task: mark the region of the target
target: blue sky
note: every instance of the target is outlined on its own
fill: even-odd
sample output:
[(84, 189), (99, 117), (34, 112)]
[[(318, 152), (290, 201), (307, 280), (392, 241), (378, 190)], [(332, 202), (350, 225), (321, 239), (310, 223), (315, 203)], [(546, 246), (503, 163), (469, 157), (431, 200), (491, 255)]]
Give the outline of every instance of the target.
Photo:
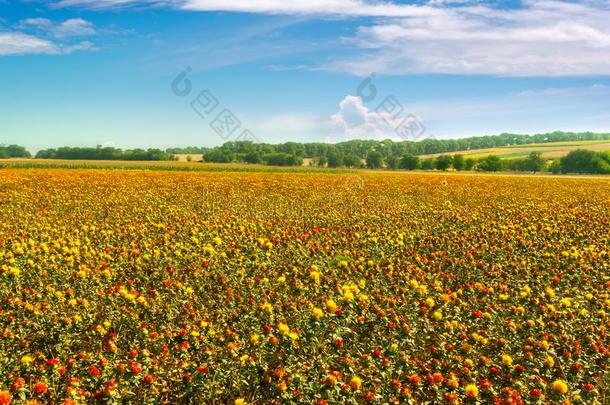
[[(0, 143), (19, 143), (33, 150), (60, 145), (84, 146), (100, 144), (124, 147), (214, 146), (239, 137), (246, 128), (261, 142), (304, 141), (336, 142), (356, 138), (404, 140), (395, 131), (397, 121), (407, 117), (424, 125), (427, 137), (450, 138), (506, 132), (533, 133), (557, 130), (610, 131), (610, 4), (607, 0), (566, 1), (546, 0), (508, 1), (459, 0), (401, 1), (337, 0), (58, 0), (0, 0)], [(233, 133), (216, 133), (209, 124), (227, 108), (241, 124)], [(205, 89), (218, 103), (208, 116), (199, 116), (190, 105)], [(179, 97), (172, 90), (172, 81), (187, 68), (192, 92)], [(372, 74), (376, 98), (363, 100), (358, 86)], [(389, 96), (400, 105), (400, 115), (386, 109)]]

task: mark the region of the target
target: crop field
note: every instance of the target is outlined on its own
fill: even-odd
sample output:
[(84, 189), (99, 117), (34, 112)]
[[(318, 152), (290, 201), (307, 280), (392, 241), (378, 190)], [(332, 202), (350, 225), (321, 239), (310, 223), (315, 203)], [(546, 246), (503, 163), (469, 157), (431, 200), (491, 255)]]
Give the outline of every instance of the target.
[(610, 178), (570, 178), (356, 172), (352, 173), (191, 171), (4, 168), (0, 170), (0, 404), (163, 403), (273, 404), (448, 403), (513, 404), (608, 403), (610, 377), (607, 372), (610, 356)]
[[(569, 142), (553, 142), (533, 144), (516, 145), (485, 149), (479, 149), (467, 151), (453, 152), (451, 154), (457, 153), (472, 158), (482, 158), (491, 155), (497, 156), (503, 159), (511, 159), (527, 157), (531, 152), (539, 152), (544, 158), (554, 159), (563, 157), (573, 150), (584, 149), (600, 152), (610, 150), (610, 141), (571, 141)], [(423, 155), (420, 157), (436, 157), (443, 154), (432, 154), (430, 155)]]

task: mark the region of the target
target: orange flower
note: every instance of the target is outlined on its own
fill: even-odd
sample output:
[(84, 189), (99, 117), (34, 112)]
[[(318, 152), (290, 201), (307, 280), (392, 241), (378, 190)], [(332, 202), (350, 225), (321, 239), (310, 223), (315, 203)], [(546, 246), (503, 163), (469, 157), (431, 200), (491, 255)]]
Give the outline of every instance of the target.
[(0, 405), (8, 405), (10, 404), (12, 400), (12, 396), (9, 391), (0, 391)]

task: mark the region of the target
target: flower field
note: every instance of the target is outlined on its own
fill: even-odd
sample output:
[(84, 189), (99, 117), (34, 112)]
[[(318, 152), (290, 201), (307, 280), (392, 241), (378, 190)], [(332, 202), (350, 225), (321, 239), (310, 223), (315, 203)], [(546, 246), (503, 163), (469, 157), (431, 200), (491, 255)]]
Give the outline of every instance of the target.
[(609, 401), (610, 315), (610, 179), (378, 173), (260, 173), (34, 169), (2, 169), (0, 179), (0, 404), (161, 403), (309, 404), (368, 403), (602, 403)]

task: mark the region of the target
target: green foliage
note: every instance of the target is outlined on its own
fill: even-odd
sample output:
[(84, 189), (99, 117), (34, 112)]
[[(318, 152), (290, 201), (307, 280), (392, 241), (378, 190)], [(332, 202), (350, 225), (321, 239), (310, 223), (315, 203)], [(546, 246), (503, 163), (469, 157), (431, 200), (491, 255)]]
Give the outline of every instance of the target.
[(343, 162), (344, 166), (351, 168), (360, 168), (362, 165), (362, 161), (359, 157), (354, 154), (348, 154), (344, 157)]
[(569, 153), (568, 155), (560, 159), (559, 165), (561, 173), (580, 173), (603, 174), (610, 174), (610, 152), (596, 152), (582, 149), (578, 149)]
[(114, 160), (137, 161), (164, 161), (175, 160), (175, 157), (159, 149), (140, 149), (122, 150), (118, 148), (98, 146), (94, 148), (90, 147), (62, 147), (55, 149), (47, 149), (39, 151), (36, 155), (36, 158), (45, 159), (91, 160)]
[(464, 156), (459, 154), (457, 154), (453, 156), (453, 166), (455, 170), (460, 171), (464, 170), (466, 165)]
[(13, 144), (8, 146), (0, 145), (0, 159), (15, 158), (30, 158), (31, 156), (30, 152), (23, 147), (18, 145)]
[(367, 156), (366, 159), (366, 164), (368, 168), (373, 169), (381, 168), (383, 160), (383, 155), (378, 151), (370, 151)]
[(540, 172), (544, 170), (546, 166), (546, 159), (542, 158), (541, 154), (538, 152), (531, 152), (527, 158), (523, 159), (514, 159), (506, 160), (504, 166), (507, 170), (517, 171)]
[[(394, 142), (388, 139), (382, 141), (372, 140), (352, 140), (335, 144), (319, 143), (303, 143), (289, 142), (278, 144), (254, 143), (250, 141), (231, 141), (213, 149), (220, 150), (233, 155), (238, 162), (246, 155), (253, 152), (258, 152), (262, 155), (279, 152), (307, 158), (318, 158), (326, 155), (329, 167), (357, 167), (355, 157), (360, 162), (365, 159), (369, 153), (374, 150), (382, 154), (382, 162), (392, 156), (401, 157), (407, 153), (415, 155), (434, 154), (453, 154), (461, 151), (517, 145), (526, 145), (536, 143), (601, 140), (610, 140), (610, 134), (559, 132), (531, 135), (510, 134), (508, 133), (492, 136), (473, 137), (458, 139), (425, 139), (421, 141), (408, 141)], [(172, 148), (165, 151), (171, 154), (186, 153), (184, 154), (206, 153), (212, 150), (204, 148), (189, 147), (187, 148)], [(458, 162), (458, 167), (462, 164)]]
[(326, 157), (327, 159), (328, 167), (330, 167), (334, 168), (342, 166), (344, 163), (344, 159), (342, 154), (341, 153), (334, 150), (330, 150)]
[(446, 171), (451, 165), (453, 160), (452, 156), (446, 155), (440, 155), (436, 160), (435, 164), (437, 169), (439, 170)]
[(414, 170), (420, 167), (420, 159), (416, 156), (410, 153), (405, 153), (401, 158), (400, 163), (400, 167), (401, 169), (410, 170)]
[(400, 161), (401, 160), (397, 157), (395, 156), (391, 156), (386, 159), (386, 166), (390, 169), (395, 170), (399, 167)]
[(496, 172), (502, 170), (503, 165), (501, 159), (497, 156), (489, 155), (489, 156), (480, 161), (478, 165), (478, 169), (482, 171), (491, 172)]
[(283, 152), (279, 152), (277, 153), (271, 153), (263, 156), (263, 160), (267, 165), (276, 166), (301, 166), (303, 163), (303, 158), (295, 155)]

